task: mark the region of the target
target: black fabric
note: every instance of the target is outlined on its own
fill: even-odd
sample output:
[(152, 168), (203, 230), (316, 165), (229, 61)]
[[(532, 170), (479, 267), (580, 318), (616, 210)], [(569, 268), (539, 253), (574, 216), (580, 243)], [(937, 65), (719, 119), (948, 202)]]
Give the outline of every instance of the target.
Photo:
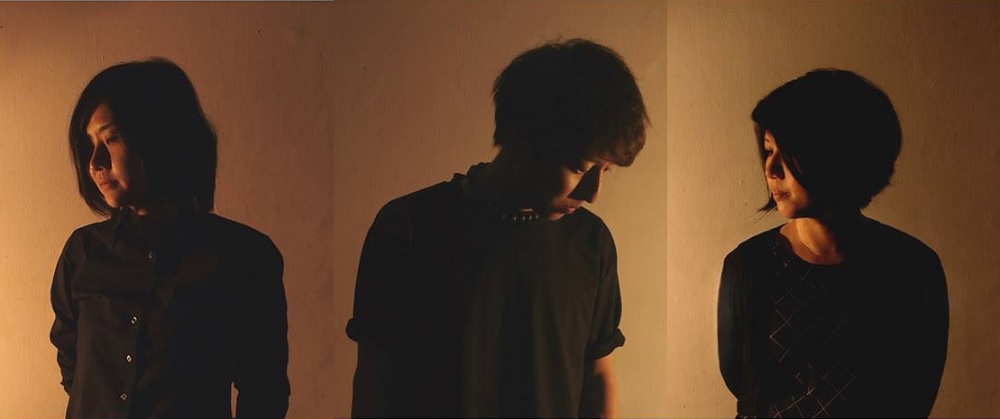
[(867, 218), (863, 228), (863, 248), (843, 264), (832, 266), (812, 265), (796, 257), (777, 227), (742, 243), (725, 258), (719, 294), (718, 325), (720, 367), (727, 386), (737, 398), (738, 416), (796, 417), (809, 416), (851, 417), (927, 417), (936, 397), (946, 357), (948, 326), (948, 300), (944, 273), (936, 253), (912, 236)]
[(347, 325), (348, 336), (355, 341), (378, 345), (391, 359), (392, 371), (386, 382), (384, 406), (388, 416), (413, 416), (574, 417), (579, 414), (585, 362), (606, 356), (625, 341), (618, 327), (621, 314), (615, 247), (609, 231), (599, 218), (583, 208), (556, 221), (540, 220), (516, 223), (495, 219), (480, 203), (468, 198), (461, 189), (461, 174), (454, 179), (391, 201), (379, 211), (365, 241), (358, 273), (353, 317)]
[(70, 418), (173, 417), (231, 417), (231, 384), (239, 390), (237, 415), (243, 417), (281, 417), (286, 413), (289, 395), (286, 302), (282, 280), (283, 259), (269, 238), (249, 227), (211, 214), (186, 214), (171, 223), (152, 225), (124, 209), (108, 220), (77, 229), (69, 238), (57, 263), (52, 288), (52, 301), (55, 317), (50, 337), (56, 348), (64, 388), (70, 396), (66, 417)]

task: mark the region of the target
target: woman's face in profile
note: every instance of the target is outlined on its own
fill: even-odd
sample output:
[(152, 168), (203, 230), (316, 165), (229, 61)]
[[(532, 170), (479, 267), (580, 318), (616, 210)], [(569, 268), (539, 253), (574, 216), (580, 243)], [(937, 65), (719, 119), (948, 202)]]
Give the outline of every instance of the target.
[(108, 205), (114, 208), (118, 208), (124, 205), (133, 205), (140, 202), (146, 191), (145, 175), (139, 160), (130, 154), (115, 125), (111, 111), (106, 105), (102, 104), (93, 113), (86, 128), (86, 132), (93, 147), (89, 164), (89, 175), (101, 193)]
[(809, 204), (809, 197), (807, 192), (797, 180), (788, 168), (784, 157), (781, 153), (771, 132), (765, 132), (764, 149), (766, 156), (764, 167), (765, 176), (771, 196), (776, 203), (779, 214), (788, 219), (801, 217), (807, 209)]

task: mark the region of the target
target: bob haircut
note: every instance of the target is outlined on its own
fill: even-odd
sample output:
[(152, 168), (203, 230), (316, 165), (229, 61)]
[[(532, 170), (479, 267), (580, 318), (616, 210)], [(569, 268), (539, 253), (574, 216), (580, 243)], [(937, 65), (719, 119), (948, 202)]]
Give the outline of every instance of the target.
[[(765, 133), (769, 131), (773, 136), (793, 175), (808, 192), (813, 205), (819, 210), (861, 210), (888, 185), (901, 147), (901, 129), (897, 115), (887, 95), (872, 82), (850, 71), (835, 69), (816, 69), (779, 87), (760, 100), (750, 116), (755, 123), (756, 139), (762, 163), (767, 159), (763, 148)], [(772, 196), (760, 211), (771, 211), (777, 206)]]
[(89, 163), (94, 148), (85, 130), (92, 115), (100, 105), (106, 105), (111, 112), (115, 125), (130, 153), (139, 158), (148, 181), (149, 194), (176, 203), (179, 207), (203, 213), (213, 210), (217, 156), (217, 138), (199, 103), (194, 87), (182, 69), (167, 59), (155, 57), (146, 60), (117, 64), (98, 73), (83, 90), (72, 114), (69, 130), (69, 142), (80, 194), (89, 207), (96, 213), (109, 216), (117, 210), (106, 203), (89, 174)]
[(649, 122), (640, 91), (631, 72), (620, 56), (609, 48), (584, 39), (572, 39), (564, 42), (551, 42), (523, 53), (515, 58), (496, 78), (493, 88), (495, 111), (494, 145), (502, 147), (513, 145), (525, 146), (534, 151), (568, 157), (583, 157), (593, 154), (599, 155), (621, 166), (630, 166), (643, 147), (645, 140), (645, 129)]

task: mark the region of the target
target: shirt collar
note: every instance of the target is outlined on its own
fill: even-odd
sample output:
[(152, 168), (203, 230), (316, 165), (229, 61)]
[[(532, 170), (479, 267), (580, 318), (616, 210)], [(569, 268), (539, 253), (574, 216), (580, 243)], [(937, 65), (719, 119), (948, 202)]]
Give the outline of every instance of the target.
[[(111, 244), (113, 248), (127, 236), (132, 236), (132, 238), (142, 239), (137, 232), (139, 217), (133, 210), (127, 207), (119, 207), (111, 216), (112, 231)], [(164, 228), (172, 230), (178, 243), (184, 243), (193, 238), (197, 230), (193, 225), (197, 214), (191, 211), (187, 211), (181, 210), (175, 220), (170, 221), (171, 225)]]

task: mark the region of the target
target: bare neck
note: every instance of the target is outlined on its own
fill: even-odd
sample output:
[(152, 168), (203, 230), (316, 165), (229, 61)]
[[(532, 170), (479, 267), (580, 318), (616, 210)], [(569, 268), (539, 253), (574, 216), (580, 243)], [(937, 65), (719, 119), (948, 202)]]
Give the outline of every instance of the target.
[(792, 219), (786, 225), (781, 228), (781, 234), (787, 238), (795, 254), (802, 259), (813, 264), (830, 265), (842, 263), (847, 259), (855, 233), (863, 218), (859, 212), (847, 214), (819, 218), (805, 217)]

